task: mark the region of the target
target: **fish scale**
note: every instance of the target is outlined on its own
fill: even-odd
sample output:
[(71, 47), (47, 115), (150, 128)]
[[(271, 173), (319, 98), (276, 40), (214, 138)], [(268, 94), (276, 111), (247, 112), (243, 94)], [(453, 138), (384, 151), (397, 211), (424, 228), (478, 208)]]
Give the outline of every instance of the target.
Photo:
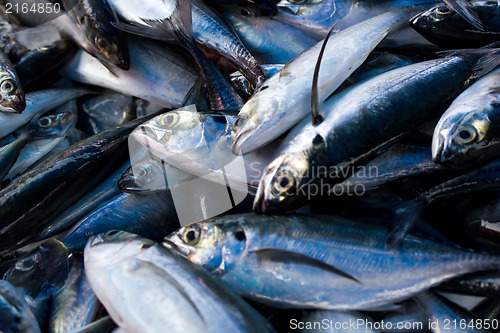
[[(207, 223), (198, 223), (181, 229), (168, 237), (168, 241), (174, 243), (188, 259), (210, 270), (221, 280), (244, 296), (269, 305), (282, 308), (304, 308), (366, 310), (389, 306), (451, 278), (475, 271), (500, 268), (500, 257), (463, 251), (413, 236), (407, 236), (398, 250), (386, 248), (389, 236), (385, 228), (363, 224), (337, 217), (285, 216), (266, 216), (246, 214), (216, 218)], [(186, 244), (183, 237), (190, 230), (198, 231), (200, 239), (197, 244)], [(245, 236), (237, 236), (241, 231)], [(323, 281), (318, 286), (317, 281)]]

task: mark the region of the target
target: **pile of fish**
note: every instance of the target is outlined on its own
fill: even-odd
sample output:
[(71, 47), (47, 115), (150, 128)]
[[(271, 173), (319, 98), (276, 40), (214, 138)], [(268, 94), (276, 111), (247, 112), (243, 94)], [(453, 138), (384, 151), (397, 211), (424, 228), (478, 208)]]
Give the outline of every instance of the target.
[(302, 0), (0, 0), (0, 332), (500, 332), (500, 1)]

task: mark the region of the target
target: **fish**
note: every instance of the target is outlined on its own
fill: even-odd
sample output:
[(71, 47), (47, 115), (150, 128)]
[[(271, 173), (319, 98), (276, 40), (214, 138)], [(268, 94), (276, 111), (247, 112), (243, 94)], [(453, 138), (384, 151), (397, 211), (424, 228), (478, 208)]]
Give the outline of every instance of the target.
[(17, 40), (14, 35), (14, 31), (17, 27), (14, 23), (8, 22), (2, 15), (0, 18), (0, 35), (1, 33), (0, 42), (0, 49), (6, 54), (9, 59), (15, 63), (20, 59), (28, 52), (28, 48)]
[[(192, 106), (165, 113), (149, 121), (132, 133), (131, 137), (144, 147), (159, 161), (163, 161), (167, 164), (188, 173), (225, 185), (228, 180), (232, 188), (244, 191), (250, 186), (255, 189), (259, 183), (261, 177), (266, 166), (272, 161), (277, 144), (272, 144), (265, 148), (243, 156), (236, 156), (231, 151), (231, 131), (237, 119), (235, 113), (230, 114), (226, 112), (208, 111), (199, 112)], [(154, 183), (164, 184), (164, 178), (163, 173), (155, 173), (161, 177), (161, 181)], [(240, 167), (245, 167), (244, 171)]]
[[(248, 99), (253, 93), (256, 87), (251, 83), (238, 71), (230, 74), (230, 78), (231, 82), (237, 91), (240, 95), (244, 95)], [(283, 64), (267, 64), (260, 66), (266, 77), (270, 77), (275, 74), (279, 72), (284, 66)]]
[[(273, 18), (278, 21), (294, 27), (303, 31), (315, 38), (320, 39), (325, 38), (329, 30), (339, 22), (352, 10), (353, 6), (362, 7), (365, 2), (361, 2), (350, 0), (298, 0), (282, 0), (277, 2), (278, 10), (278, 15)], [(376, 16), (374, 15), (370, 17), (366, 17), (366, 19)], [(381, 11), (378, 14), (385, 12)]]
[(61, 240), (67, 247), (73, 251), (80, 251), (84, 249), (87, 241), (91, 236), (107, 232), (111, 230), (120, 230), (133, 233), (159, 241), (171, 232), (179, 227), (179, 222), (170, 192), (160, 192), (158, 193), (140, 194), (136, 195), (127, 193), (121, 193), (110, 199), (97, 208), (79, 221), (68, 231), (62, 236)]
[[(321, 193), (329, 193), (334, 185), (342, 181), (353, 173), (356, 169), (380, 154), (384, 150), (402, 138), (408, 132), (440, 115), (442, 105), (457, 95), (464, 89), (479, 59), (477, 55), (460, 55), (422, 62), (389, 71), (353, 86), (335, 95), (319, 106), (322, 122), (315, 126), (310, 118), (306, 118), (287, 135), (276, 154), (276, 158), (267, 168), (259, 186), (254, 203), (254, 210), (260, 212), (285, 211), (304, 203)], [(350, 133), (359, 133), (355, 128), (363, 129), (366, 136), (358, 135), (347, 143), (337, 144), (350, 137)], [(445, 87), (441, 83), (445, 76), (448, 83)]]
[(153, 41), (132, 37), (128, 38), (131, 61), (131, 67), (126, 71), (116, 69), (113, 74), (98, 61), (84, 52), (80, 51), (69, 65), (61, 71), (62, 75), (78, 82), (106, 88), (128, 95), (138, 97), (167, 108), (173, 108), (180, 107), (185, 97), (195, 82), (197, 75), (195, 66), (191, 60), (180, 51)]
[(133, 129), (151, 116), (129, 122), (125, 125), (109, 130), (88, 138), (74, 145), (45, 161), (16, 179), (0, 191), (0, 219), (1, 223), (0, 235), (1, 243), (0, 252), (4, 252), (30, 242), (50, 221), (85, 194), (90, 189), (102, 181), (116, 166), (121, 165), (126, 157), (126, 140), (128, 135)]
[(85, 37), (85, 41), (83, 44), (85, 50), (100, 60), (105, 66), (110, 67), (109, 64), (117, 67), (124, 71), (130, 69), (130, 56), (129, 54), (127, 40), (124, 34), (111, 23), (118, 22), (118, 18), (115, 12), (111, 8), (107, 0), (80, 0), (76, 1), (68, 0), (62, 0), (63, 5), (72, 21), (80, 31), (82, 31)]
[(226, 12), (222, 16), (234, 30), (243, 43), (261, 64), (284, 64), (289, 62), (298, 55), (318, 42), (318, 40), (311, 37), (302, 31), (272, 19), (264, 17), (255, 17), (243, 16)]
[(6, 281), (0, 280), (0, 330), (4, 332), (20, 333), (22, 332), (37, 333), (41, 332), (38, 322), (24, 298), (21, 292)]
[(105, 130), (125, 124), (126, 122), (136, 118), (135, 105), (132, 97), (118, 93), (113, 92), (109, 92), (87, 99), (82, 105), (82, 114), (79, 120), (81, 123), (81, 127), (86, 132), (91, 135), (99, 133)]
[(130, 162), (126, 162), (104, 180), (97, 186), (55, 218), (36, 236), (35, 241), (40, 241), (57, 235), (68, 230), (78, 223), (79, 221), (99, 208), (106, 202), (120, 194), (120, 190), (117, 185), (118, 181), (126, 168), (129, 168)]
[(79, 47), (98, 59), (101, 63), (112, 71), (116, 69), (127, 70), (130, 63), (126, 40), (120, 31), (110, 23), (118, 20), (106, 1), (94, 0), (62, 1), (62, 4), (54, 0), (31, 0), (23, 2), (16, 0), (6, 0), (14, 6), (23, 6), (30, 8), (42, 4), (48, 9), (41, 12), (33, 11), (15, 10), (11, 12), (24, 26), (35, 27), (42, 25), (48, 25), (57, 29), (59, 33), (73, 40)]
[(470, 8), (480, 17), (484, 26), (483, 30), (474, 27), (448, 6), (444, 4), (435, 6), (409, 20), (411, 27), (432, 43), (447, 48), (462, 48), (481, 47), (496, 42), (500, 40), (500, 21), (497, 14), (499, 4), (494, 1), (473, 1)]
[(117, 326), (109, 316), (106, 316), (87, 325), (79, 329), (72, 331), (75, 333), (109, 333), (114, 332), (117, 327)]
[[(112, 231), (90, 238), (84, 250), (85, 270), (92, 287), (112, 318), (121, 328), (131, 332), (154, 332), (169, 327), (172, 332), (184, 332), (188, 330), (203, 332), (219, 332), (223, 331), (240, 332), (273, 332), (273, 330), (263, 317), (229, 289), (217, 281), (207, 272), (184, 258), (171, 249), (149, 240), (125, 232)], [(153, 299), (157, 306), (149, 307)]]
[(26, 101), (25, 94), (17, 73), (13, 65), (6, 55), (0, 50), (0, 98), (1, 96), (0, 105), (0, 112), (20, 114), (26, 109)]
[(496, 136), (497, 117), (500, 113), (500, 70), (497, 69), (476, 81), (466, 90), (456, 98), (440, 119), (435, 128), (432, 141), (432, 157), (435, 162), (458, 168), (464, 168), (485, 163), (500, 156), (499, 141)]
[(116, 11), (127, 23), (115, 23), (114, 25), (127, 32), (141, 36), (178, 44), (186, 48), (195, 60), (202, 74), (206, 84), (211, 108), (219, 110), (239, 110), (243, 103), (241, 99), (234, 90), (227, 80), (215, 66), (197, 46), (194, 40), (192, 30), (192, 24), (191, 1), (170, 0), (170, 1), (157, 0), (146, 3), (130, 0), (124, 1), (110, 0), (110, 4)]
[(352, 310), (387, 309), (390, 305), (407, 299), (444, 281), (472, 272), (493, 269), (499, 264), (499, 257), (460, 250), (424, 238), (408, 235), (397, 250), (386, 248), (389, 235), (384, 227), (357, 222), (334, 216), (278, 215), (261, 215), (250, 213), (246, 214), (222, 216), (183, 227), (166, 238), (167, 244), (173, 243), (176, 249), (192, 262), (205, 268), (234, 290), (244, 297), (273, 307), (282, 308)]
[(48, 316), (50, 309), (50, 301), (53, 295), (59, 292), (67, 282), (72, 262), (72, 257), (67, 248), (60, 242), (54, 239), (52, 239), (40, 244), (25, 255), (17, 260), (13, 266), (4, 273), (3, 279), (22, 291), (25, 299), (32, 311), (41, 327), (45, 328), (48, 323)]
[[(316, 61), (324, 41), (320, 41), (287, 64), (280, 72), (267, 80), (244, 105), (239, 114), (233, 129), (233, 153), (238, 154), (246, 154), (269, 143), (294, 126), (308, 114), (311, 101), (311, 88)], [(351, 75), (364, 61), (381, 40), (391, 31), (396, 30), (402, 26), (409, 14), (409, 9), (386, 13), (342, 31), (332, 36), (326, 47), (323, 62), (323, 69), (319, 74), (319, 101), (323, 101)]]
[(460, 293), (468, 295), (481, 296), (488, 297), (492, 296), (496, 297), (500, 295), (500, 284), (499, 271), (489, 271), (477, 273), (473, 273), (452, 279), (443, 283), (436, 287), (436, 290), (445, 292)]
[(21, 114), (14, 114), (0, 113), (0, 138), (3, 138), (10, 134), (22, 126), (26, 124), (37, 115), (41, 115), (60, 105), (61, 105), (77, 97), (82, 96), (88, 93), (88, 90), (78, 89), (56, 89), (49, 89), (28, 93), (26, 95), (26, 110)]
[(68, 280), (65, 286), (53, 298), (50, 313), (49, 328), (49, 332), (54, 333), (62, 333), (71, 332), (91, 323), (96, 314), (100, 304), (96, 296), (92, 290), (84, 270), (83, 258), (79, 257), (75, 257), (70, 271)]
[(257, 61), (235, 34), (218, 14), (199, 0), (192, 1), (192, 21), (193, 37), (197, 43), (201, 44), (213, 50), (234, 64), (244, 75), (250, 81), (253, 86), (257, 88), (262, 85), (266, 78), (263, 71)]
[(30, 51), (25, 54), (14, 66), (17, 74), (25, 92), (35, 91), (47, 86), (47, 84), (56, 80), (58, 72), (68, 64), (75, 55), (78, 49), (73, 42), (65, 39), (61, 39), (52, 43)]
[[(52, 112), (36, 119), (35, 131), (20, 149), (19, 153), (12, 166), (7, 173), (2, 179), (13, 179), (24, 172), (39, 160), (53, 148), (64, 139), (69, 130), (76, 125), (77, 119), (76, 105), (71, 101), (57, 108)], [(23, 140), (23, 134), (26, 135), (24, 132), (18, 140)]]

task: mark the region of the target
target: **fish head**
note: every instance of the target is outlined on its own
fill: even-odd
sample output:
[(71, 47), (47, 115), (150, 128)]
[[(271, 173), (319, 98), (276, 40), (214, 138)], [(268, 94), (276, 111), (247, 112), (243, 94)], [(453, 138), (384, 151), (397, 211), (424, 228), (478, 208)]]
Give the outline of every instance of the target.
[(12, 74), (3, 71), (0, 75), (0, 94), (1, 98), (0, 103), (0, 111), (4, 112), (15, 113), (19, 114), (23, 112), (26, 107), (26, 102), (24, 93), (19, 83), (17, 82)]
[(122, 33), (117, 29), (111, 33), (107, 33), (102, 29), (90, 26), (87, 26), (87, 32), (88, 40), (86, 41), (85, 46), (86, 51), (93, 55), (106, 65), (107, 64), (111, 64), (123, 70), (128, 70), (130, 67), (130, 56), (128, 46), (126, 39), (122, 37)]
[(95, 266), (102, 266), (112, 265), (132, 256), (138, 255), (148, 248), (157, 244), (156, 242), (131, 233), (115, 230), (93, 236), (88, 239), (84, 252), (85, 267), (91, 262)]
[(4, 279), (16, 286), (21, 287), (26, 294), (33, 298), (44, 297), (54, 294), (62, 288), (67, 281), (72, 261), (72, 255), (63, 243), (53, 238), (42, 243), (22, 258), (17, 261), (4, 275)]
[(310, 190), (308, 186), (310, 182), (309, 173), (309, 161), (306, 153), (300, 151), (279, 156), (269, 165), (260, 181), (253, 206), (254, 211), (259, 212), (287, 211), (296, 208), (304, 200), (304, 196), (307, 196)]
[(182, 110), (175, 110), (160, 115), (142, 125), (132, 133), (132, 136), (142, 145), (150, 150), (154, 155), (166, 160), (180, 154), (185, 154), (186, 152), (194, 150), (205, 144), (204, 127), (203, 120), (196, 111)]
[(498, 141), (493, 138), (494, 126), (484, 111), (475, 111), (464, 114), (460, 114), (454, 117), (448, 117), (439, 122), (433, 135), (432, 144), (432, 157), (434, 161), (444, 165), (459, 167), (466, 167), (481, 160), (487, 159), (492, 150), (498, 150)]
[(244, 229), (239, 220), (236, 218), (223, 223), (215, 222), (211, 219), (203, 222), (193, 224), (183, 227), (166, 237), (164, 245), (168, 247), (173, 248), (192, 262), (203, 267), (212, 272), (222, 273), (232, 267), (243, 253), (246, 247), (246, 234)]
[(265, 142), (265, 136), (259, 134), (266, 132), (273, 127), (267, 122), (262, 119), (257, 111), (259, 106), (263, 106), (262, 102), (257, 98), (251, 98), (243, 107), (240, 111), (236, 120), (234, 123), (231, 135), (233, 153), (237, 155), (246, 154), (258, 147), (262, 146)]
[(36, 123), (36, 127), (34, 137), (38, 138), (59, 137), (65, 135), (71, 127), (72, 128), (76, 123), (77, 119), (77, 114), (70, 112), (60, 112), (62, 113), (52, 114), (46, 115), (37, 119)]

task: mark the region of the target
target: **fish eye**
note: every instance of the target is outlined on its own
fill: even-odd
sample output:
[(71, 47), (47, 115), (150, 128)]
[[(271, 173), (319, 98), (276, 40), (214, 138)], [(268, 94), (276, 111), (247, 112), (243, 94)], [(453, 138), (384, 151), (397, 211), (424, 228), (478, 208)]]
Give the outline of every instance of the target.
[(160, 124), (167, 127), (171, 127), (175, 126), (178, 122), (180, 118), (178, 114), (174, 112), (170, 112), (161, 116), (160, 120)]
[(98, 34), (95, 38), (95, 43), (99, 49), (101, 51), (105, 52), (109, 51), (110, 46), (108, 40), (104, 37), (102, 35)]
[(273, 191), (276, 194), (281, 194), (286, 192), (292, 188), (295, 184), (295, 179), (293, 175), (288, 171), (281, 171), (276, 177), (274, 182)]
[(200, 230), (198, 228), (194, 228), (190, 227), (192, 228), (188, 228), (183, 232), (182, 237), (182, 239), (186, 244), (191, 245), (195, 245), (199, 242), (201, 234)]
[(459, 144), (467, 144), (472, 142), (476, 139), (477, 135), (477, 132), (475, 128), (471, 126), (463, 126), (455, 133), (454, 138)]
[(439, 15), (446, 15), (452, 12), (452, 10), (448, 7), (444, 6), (440, 6), (435, 9), (435, 12)]
[(244, 114), (238, 116), (233, 126), (233, 131), (237, 131), (237, 129), (243, 125), (247, 119), (247, 118)]
[(49, 117), (44, 117), (40, 119), (39, 119), (37, 123), (39, 127), (43, 128), (47, 128), (51, 126), (52, 122), (52, 119)]
[(13, 80), (8, 79), (3, 81), (0, 87), (0, 89), (2, 92), (3, 93), (10, 93), (15, 90), (15, 84), (11, 81)]

